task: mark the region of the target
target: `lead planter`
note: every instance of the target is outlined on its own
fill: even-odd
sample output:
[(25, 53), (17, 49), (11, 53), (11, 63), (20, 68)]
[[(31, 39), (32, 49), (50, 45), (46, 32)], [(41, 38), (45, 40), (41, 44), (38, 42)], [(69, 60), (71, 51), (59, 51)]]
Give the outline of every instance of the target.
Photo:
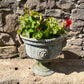
[(37, 60), (38, 62), (34, 64), (32, 68), (33, 72), (39, 75), (43, 76), (47, 76), (53, 74), (55, 71), (53, 65), (52, 63), (51, 65), (51, 60), (55, 58), (56, 58), (56, 56), (60, 55), (62, 51), (62, 49), (65, 45), (65, 35), (62, 36), (57, 38), (50, 39), (40, 40), (39, 40), (31, 38), (27, 38), (22, 36), (21, 37), (25, 45), (26, 49), (27, 55), (32, 58)]

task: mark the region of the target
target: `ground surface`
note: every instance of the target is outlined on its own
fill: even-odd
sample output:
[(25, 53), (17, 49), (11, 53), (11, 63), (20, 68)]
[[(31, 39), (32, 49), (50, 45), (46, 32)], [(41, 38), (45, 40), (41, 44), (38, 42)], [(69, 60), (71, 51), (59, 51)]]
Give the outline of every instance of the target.
[(1, 59), (0, 62), (0, 84), (84, 84), (84, 60), (72, 59), (74, 60), (70, 59), (72, 60), (67, 60), (61, 59), (63, 60), (57, 59), (58, 60), (53, 60), (53, 64), (55, 65), (56, 72), (52, 75), (51, 76), (43, 77), (37, 75), (33, 73), (31, 67), (32, 69), (32, 66), (36, 61), (32, 59), (10, 59), (12, 60), (8, 59)]

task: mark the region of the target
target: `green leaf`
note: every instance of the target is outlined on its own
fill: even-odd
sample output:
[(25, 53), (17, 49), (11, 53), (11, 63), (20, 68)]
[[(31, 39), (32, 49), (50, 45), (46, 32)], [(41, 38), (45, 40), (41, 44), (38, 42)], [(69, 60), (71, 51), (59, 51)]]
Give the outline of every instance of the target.
[(57, 34), (58, 30), (56, 27), (53, 31), (53, 34)]
[(32, 32), (31, 33), (35, 31), (33, 29), (29, 29), (28, 32)]
[(27, 35), (29, 39), (30, 37), (30, 32), (27, 32)]
[(26, 26), (26, 28), (27, 30), (31, 28), (28, 26), (30, 25)]
[(31, 22), (33, 21), (32, 17), (30, 15), (28, 20)]
[(24, 19), (24, 17), (20, 17), (19, 20), (20, 21)]
[(37, 20), (35, 27), (35, 29), (39, 27), (40, 25), (40, 24)]
[(33, 20), (32, 25), (31, 27), (34, 28), (35, 26), (35, 20), (34, 22)]
[(33, 34), (33, 38), (38, 39), (42, 39), (43, 35), (43, 32), (42, 31), (38, 31), (38, 32)]
[(24, 27), (25, 27), (25, 23), (26, 24), (24, 20), (23, 19), (20, 23), (21, 26)]
[(26, 20), (28, 18), (28, 14), (25, 14), (24, 17)]
[(45, 38), (49, 38), (49, 31), (47, 30), (44, 31), (44, 36)]
[(16, 32), (19, 34), (21, 34), (22, 29), (20, 29)]

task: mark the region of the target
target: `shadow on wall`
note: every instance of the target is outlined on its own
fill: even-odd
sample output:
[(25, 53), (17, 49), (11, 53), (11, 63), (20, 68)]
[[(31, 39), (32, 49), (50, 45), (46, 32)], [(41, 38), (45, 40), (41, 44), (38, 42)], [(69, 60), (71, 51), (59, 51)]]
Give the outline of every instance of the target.
[(69, 51), (63, 51), (64, 57), (64, 59), (80, 59), (81, 57), (74, 53)]
[(20, 0), (19, 6), (21, 7), (25, 6), (23, 5), (28, 1), (26, 0)]
[(72, 74), (74, 72), (79, 73), (83, 71), (84, 71), (84, 60), (76, 59), (71, 60), (73, 59), (54, 59), (54, 61), (53, 59), (51, 63), (48, 63), (51, 65), (48, 65), (53, 67), (49, 68), (50, 69), (56, 72), (57, 73), (62, 73), (68, 75), (68, 74)]
[[(59, 59), (53, 59), (51, 63), (49, 63), (49, 66), (47, 66), (48, 68), (54, 71), (57, 73), (62, 73), (68, 75), (68, 74), (72, 74), (74, 72), (79, 73), (83, 71), (84, 71), (84, 60), (80, 60), (79, 58), (81, 57), (73, 53), (68, 51), (66, 53), (64, 50), (63, 54), (64, 52), (64, 58), (63, 59), (59, 58), (61, 59), (57, 58)], [(52, 67), (50, 68), (49, 67), (50, 65)]]
[(84, 60), (81, 60), (77, 59), (79, 60), (75, 59), (72, 60), (70, 59), (65, 60), (67, 59), (56, 59), (52, 61), (54, 69), (53, 70), (58, 73), (62, 73), (67, 75), (72, 73), (75, 72), (79, 73), (83, 71), (84, 71)]

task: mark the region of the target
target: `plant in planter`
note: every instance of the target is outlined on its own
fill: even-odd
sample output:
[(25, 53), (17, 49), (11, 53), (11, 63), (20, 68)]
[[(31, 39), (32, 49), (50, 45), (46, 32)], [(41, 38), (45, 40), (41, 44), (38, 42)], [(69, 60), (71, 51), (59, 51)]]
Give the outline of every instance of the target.
[(19, 33), (21, 37), (24, 42), (26, 47), (26, 51), (29, 57), (30, 56), (31, 58), (35, 58), (34, 59), (38, 60), (38, 62), (34, 64), (32, 68), (34, 73), (38, 74), (42, 76), (46, 76), (51, 74), (54, 73), (54, 70), (50, 68), (52, 68), (52, 64), (50, 64), (50, 62), (52, 59), (56, 58), (56, 56), (60, 55), (61, 51), (62, 53), (62, 48), (66, 45), (64, 44), (63, 43), (64, 39), (65, 41), (65, 37), (66, 31), (63, 29), (70, 26), (71, 22), (68, 17), (67, 21), (61, 28), (58, 24), (55, 19), (56, 18), (50, 17), (49, 17), (46, 19), (45, 20), (42, 14), (42, 13), (35, 12), (33, 11), (29, 11), (27, 7), (24, 9), (25, 15), (20, 18), (19, 21), (20, 19), (20, 24), (22, 28), (18, 30), (18, 35)]

